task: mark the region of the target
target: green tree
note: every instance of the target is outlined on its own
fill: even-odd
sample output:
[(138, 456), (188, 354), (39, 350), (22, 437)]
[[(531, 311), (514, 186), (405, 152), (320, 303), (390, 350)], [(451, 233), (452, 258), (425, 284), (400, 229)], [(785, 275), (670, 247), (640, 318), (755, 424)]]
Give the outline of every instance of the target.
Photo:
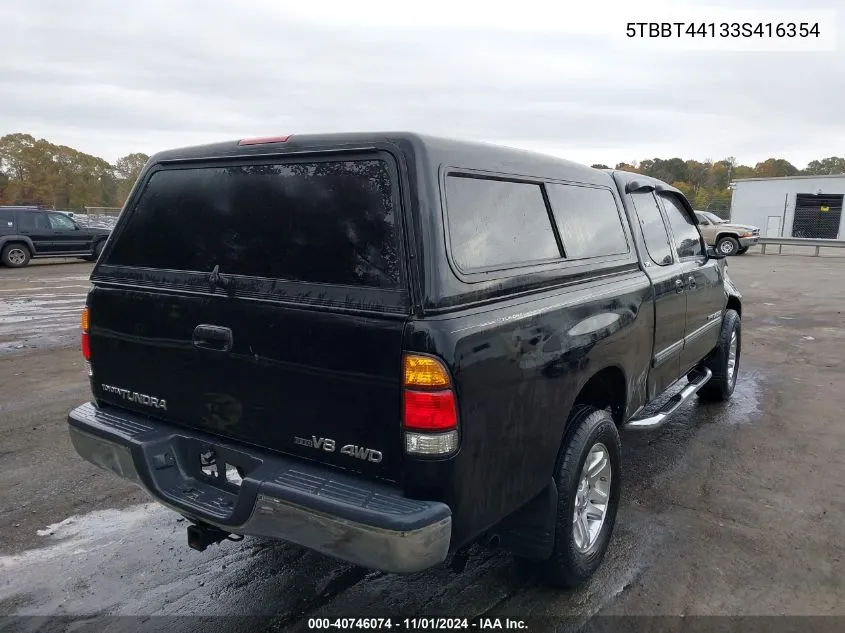
[(32, 135), (17, 133), (0, 137), (0, 169), (10, 177), (5, 192), (5, 198), (2, 202), (18, 204), (52, 204), (53, 187), (56, 180), (56, 174), (53, 166), (52, 145), (44, 140), (36, 140)]
[(752, 178), (757, 177), (755, 169), (751, 167), (743, 165), (739, 165), (734, 168), (732, 175), (733, 180), (739, 179)]
[(117, 178), (117, 196), (119, 199), (119, 204), (122, 205), (135, 183), (142, 169), (149, 159), (148, 155), (141, 153), (132, 153), (118, 159), (114, 167)]
[(707, 181), (711, 165), (708, 161), (703, 163), (695, 160), (687, 160), (685, 164), (688, 171), (688, 175), (686, 181), (691, 186), (693, 197), (697, 197), (699, 190), (705, 186)]
[(728, 219), (732, 196), (732, 190), (725, 188), (714, 192), (707, 209), (719, 215), (724, 219)]
[(597, 169), (610, 169), (609, 166), (602, 164), (594, 164), (590, 167)]
[(80, 209), (84, 206), (114, 206), (117, 202), (117, 185), (114, 167), (101, 158), (86, 154), (68, 146), (55, 145), (44, 139), (37, 139), (27, 134), (16, 133), (0, 137), (0, 173), (4, 174), (5, 186), (0, 187), (0, 203), (35, 204), (59, 208)]
[(643, 174), (656, 178), (665, 182), (687, 181), (688, 176), (688, 170), (687, 166), (683, 160), (679, 158), (671, 158), (666, 160), (658, 158), (647, 160), (640, 162), (640, 169)]
[(623, 162), (619, 162), (615, 167), (616, 170), (618, 170), (636, 173), (641, 173), (639, 169), (635, 164), (631, 164)]
[(676, 181), (671, 184), (679, 190), (692, 202), (694, 199), (694, 193), (692, 187), (689, 183), (682, 181)]
[(824, 159), (811, 161), (802, 172), (804, 175), (828, 175), (845, 174), (845, 158), (833, 156)]
[(783, 159), (768, 158), (767, 160), (757, 164), (754, 169), (757, 176), (763, 178), (793, 176), (799, 174), (799, 170), (794, 165)]
[(731, 174), (734, 168), (731, 164), (725, 161), (718, 161), (710, 168), (706, 183), (706, 187), (713, 189), (723, 189), (727, 188), (731, 180)]

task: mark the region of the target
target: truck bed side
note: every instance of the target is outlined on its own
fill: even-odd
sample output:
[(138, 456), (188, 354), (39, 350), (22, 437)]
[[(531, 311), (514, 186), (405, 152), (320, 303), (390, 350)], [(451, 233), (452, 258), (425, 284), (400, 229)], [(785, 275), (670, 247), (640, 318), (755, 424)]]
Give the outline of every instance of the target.
[(406, 326), (404, 349), (436, 354), (446, 359), (455, 377), (460, 407), (461, 451), (453, 460), (424, 462), (420, 460), (406, 461), (405, 486), (408, 495), (441, 499), (454, 509), (453, 545), (468, 540), (512, 512), (549, 484), (571, 406), (590, 380), (599, 374), (622, 385), (624, 390), (616, 416), (627, 415), (640, 405), (652, 349), (653, 314), (650, 283), (638, 269), (567, 289), (546, 292), (527, 301), (514, 300), (441, 318), (413, 321)]

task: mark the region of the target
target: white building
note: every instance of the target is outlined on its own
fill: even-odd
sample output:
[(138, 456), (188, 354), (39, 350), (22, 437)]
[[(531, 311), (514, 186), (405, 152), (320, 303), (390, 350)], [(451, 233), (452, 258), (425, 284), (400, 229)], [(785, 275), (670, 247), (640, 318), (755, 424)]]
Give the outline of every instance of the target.
[(771, 237), (798, 237), (840, 239), (845, 238), (842, 218), (843, 196), (845, 192), (845, 175), (826, 176), (803, 176), (772, 178), (737, 179), (731, 183), (732, 193), (730, 216), (732, 222), (757, 226), (761, 229), (761, 235)]

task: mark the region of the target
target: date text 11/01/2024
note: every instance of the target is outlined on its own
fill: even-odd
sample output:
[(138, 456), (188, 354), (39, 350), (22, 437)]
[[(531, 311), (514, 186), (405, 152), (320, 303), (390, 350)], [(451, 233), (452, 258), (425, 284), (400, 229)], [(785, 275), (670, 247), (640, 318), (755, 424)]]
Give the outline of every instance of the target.
[(383, 629), (390, 630), (394, 629), (403, 630), (468, 630), (472, 629), (483, 630), (528, 630), (525, 620), (508, 618), (484, 617), (471, 620), (467, 618), (421, 617), (409, 618), (308, 618), (308, 630), (372, 630)]
[(669, 38), (673, 37), (748, 38), (819, 38), (821, 34), (819, 23), (792, 23), (767, 23), (711, 22), (707, 23), (681, 22), (633, 22), (627, 24), (626, 34), (627, 38)]

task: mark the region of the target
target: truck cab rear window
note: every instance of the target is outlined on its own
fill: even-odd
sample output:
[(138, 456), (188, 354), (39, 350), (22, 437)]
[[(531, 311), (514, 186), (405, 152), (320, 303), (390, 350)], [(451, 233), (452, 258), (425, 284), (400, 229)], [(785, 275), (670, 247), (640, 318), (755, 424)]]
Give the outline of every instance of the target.
[(164, 169), (154, 172), (125, 221), (105, 262), (110, 265), (205, 272), (219, 265), (220, 273), (315, 283), (391, 288), (399, 285), (399, 239), (391, 173), (382, 159), (271, 164), (246, 164)]

